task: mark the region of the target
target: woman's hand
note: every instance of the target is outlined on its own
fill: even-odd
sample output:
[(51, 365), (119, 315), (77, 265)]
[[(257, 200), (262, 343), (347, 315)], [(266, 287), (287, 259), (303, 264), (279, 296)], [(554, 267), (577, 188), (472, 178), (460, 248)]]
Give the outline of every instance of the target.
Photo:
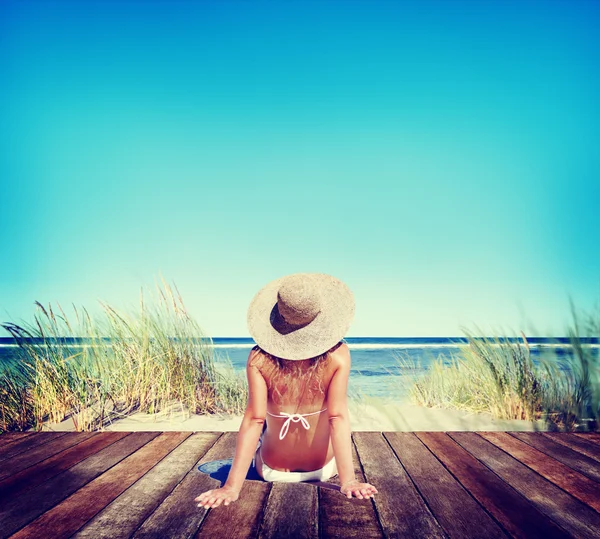
[(376, 493), (378, 493), (377, 489), (372, 485), (368, 483), (362, 483), (355, 479), (355, 480), (346, 483), (340, 488), (340, 492), (348, 498), (352, 498), (353, 495), (360, 499), (367, 498), (371, 498)]
[(197, 507), (214, 508), (224, 503), (224, 505), (229, 505), (229, 503), (238, 500), (240, 491), (226, 485), (223, 487), (206, 491), (194, 499), (195, 502), (200, 502)]

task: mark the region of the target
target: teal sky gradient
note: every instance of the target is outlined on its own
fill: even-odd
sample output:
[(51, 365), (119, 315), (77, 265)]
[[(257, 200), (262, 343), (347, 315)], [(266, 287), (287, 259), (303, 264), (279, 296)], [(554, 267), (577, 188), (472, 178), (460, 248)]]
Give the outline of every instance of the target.
[(307, 271), (330, 273), (345, 281), (355, 293), (358, 308), (350, 336), (460, 336), (460, 327), (477, 325), (488, 332), (504, 329), (543, 335), (562, 335), (569, 320), (569, 294), (583, 309), (600, 300), (600, 108), (600, 4), (593, 2), (420, 1), (410, 2), (61, 2), (49, 0), (0, 2), (0, 321), (32, 320), (34, 301), (84, 305), (92, 312), (100, 312), (99, 298), (119, 308), (137, 304), (140, 286), (150, 289), (159, 273), (177, 285), (190, 312), (212, 336), (246, 336), (245, 311), (254, 294), (266, 283), (284, 274)]

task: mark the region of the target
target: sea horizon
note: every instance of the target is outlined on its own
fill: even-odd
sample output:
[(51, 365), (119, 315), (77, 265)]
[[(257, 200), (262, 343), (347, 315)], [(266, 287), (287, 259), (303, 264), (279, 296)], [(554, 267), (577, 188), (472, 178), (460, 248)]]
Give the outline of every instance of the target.
[[(350, 347), (362, 347), (371, 345), (396, 347), (401, 346), (428, 346), (433, 347), (437, 346), (461, 345), (469, 343), (465, 336), (432, 336), (426, 337), (420, 336), (416, 337), (410, 336), (362, 336), (360, 337), (347, 337), (343, 339)], [(242, 347), (250, 347), (257, 343), (250, 337), (213, 337), (205, 336), (194, 339), (198, 342), (212, 341), (213, 346), (217, 348)], [(79, 345), (86, 344), (94, 339), (87, 337), (65, 336), (63, 337), (29, 337), (22, 339), (30, 344), (57, 343)], [(530, 336), (524, 335), (528, 345), (551, 345), (558, 346), (570, 344), (571, 338), (567, 336), (556, 336), (548, 337)], [(476, 339), (487, 339), (494, 340), (498, 338), (512, 342), (523, 342), (523, 336), (475, 336)], [(12, 337), (0, 337), (0, 346), (18, 346), (19, 339)], [(578, 337), (579, 341), (585, 344), (596, 345), (600, 344), (600, 337)], [(101, 337), (102, 341), (111, 342), (110, 337)]]
[[(404, 398), (407, 393), (407, 382), (416, 375), (420, 376), (426, 373), (433, 363), (440, 360), (449, 364), (460, 352), (460, 347), (468, 343), (466, 337), (441, 337), (350, 337), (344, 338), (351, 352), (350, 389), (357, 394), (383, 398), (390, 395)], [(214, 350), (214, 361), (225, 369), (228, 364), (240, 375), (244, 377), (250, 349), (256, 344), (251, 337), (206, 337), (197, 339), (198, 344), (205, 344)], [(569, 337), (526, 337), (533, 361), (537, 363), (542, 356), (549, 357), (559, 365), (572, 353)], [(56, 344), (75, 349), (96, 346), (110, 345), (111, 338), (102, 337), (103, 344), (90, 344), (91, 338), (75, 337), (52, 337), (45, 339), (37, 337), (24, 339), (28, 344), (43, 346), (50, 344)], [(16, 350), (19, 345), (14, 337), (0, 337), (0, 363), (7, 364), (18, 357)], [(592, 348), (597, 354), (600, 350), (600, 340), (594, 336), (580, 339)], [(522, 337), (505, 337), (511, 342), (523, 342)]]

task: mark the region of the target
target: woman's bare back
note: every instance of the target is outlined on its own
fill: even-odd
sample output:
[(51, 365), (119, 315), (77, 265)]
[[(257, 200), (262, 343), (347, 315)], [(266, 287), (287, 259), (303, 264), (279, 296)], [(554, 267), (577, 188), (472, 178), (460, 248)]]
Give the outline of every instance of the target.
[[(327, 408), (327, 390), (337, 367), (339, 359), (336, 353), (342, 347), (347, 345), (343, 344), (328, 354), (316, 371), (311, 374), (312, 368), (309, 360), (294, 361), (294, 370), (292, 376), (275, 378), (273, 368), (259, 368), (269, 388), (268, 394), (266, 428), (263, 434), (261, 449), (256, 456), (257, 471), (261, 475), (262, 459), (270, 468), (284, 472), (309, 471), (320, 469), (332, 459), (334, 455), (330, 435), (330, 427), (327, 410), (317, 414), (312, 413)], [(304, 417), (311, 428), (307, 429), (299, 422), (291, 422), (283, 439), (278, 438), (287, 418), (277, 416), (283, 413), (295, 414), (312, 414)]]

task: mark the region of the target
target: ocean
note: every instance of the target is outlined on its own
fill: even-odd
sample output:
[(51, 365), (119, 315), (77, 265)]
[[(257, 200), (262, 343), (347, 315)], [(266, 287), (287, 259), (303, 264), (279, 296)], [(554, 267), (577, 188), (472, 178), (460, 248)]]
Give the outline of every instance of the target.
[[(396, 400), (406, 397), (408, 387), (414, 377), (422, 376), (435, 360), (441, 359), (445, 363), (451, 363), (453, 356), (460, 354), (460, 348), (466, 344), (466, 339), (461, 337), (350, 337), (345, 339), (350, 350), (352, 363), (349, 384), (349, 393), (357, 396), (362, 394), (383, 399), (390, 397)], [(556, 361), (560, 368), (564, 368), (570, 353), (569, 339), (565, 337), (557, 338), (541, 338), (527, 337), (534, 363), (538, 363), (541, 356)], [(249, 352), (255, 342), (249, 338), (218, 338), (213, 340), (216, 356), (228, 357), (235, 369), (244, 372)], [(597, 339), (586, 339), (597, 353), (600, 346)]]
[[(349, 385), (349, 395), (354, 396), (363, 395), (384, 398), (391, 396), (396, 400), (407, 396), (407, 388), (413, 376), (422, 376), (437, 358), (448, 364), (466, 342), (464, 338), (456, 337), (350, 337), (345, 339), (351, 352), (352, 364)], [(250, 338), (213, 338), (213, 343), (216, 362), (225, 363), (229, 360), (235, 370), (245, 376), (245, 368), (249, 352), (255, 342)], [(564, 368), (571, 351), (568, 338), (557, 338), (527, 337), (533, 361), (537, 363), (542, 355), (558, 363), (560, 368)], [(10, 364), (17, 346), (12, 338), (0, 338), (0, 364)], [(71, 348), (87, 345), (82, 339), (67, 338), (64, 343)], [(597, 338), (584, 339), (598, 355), (600, 345)]]

